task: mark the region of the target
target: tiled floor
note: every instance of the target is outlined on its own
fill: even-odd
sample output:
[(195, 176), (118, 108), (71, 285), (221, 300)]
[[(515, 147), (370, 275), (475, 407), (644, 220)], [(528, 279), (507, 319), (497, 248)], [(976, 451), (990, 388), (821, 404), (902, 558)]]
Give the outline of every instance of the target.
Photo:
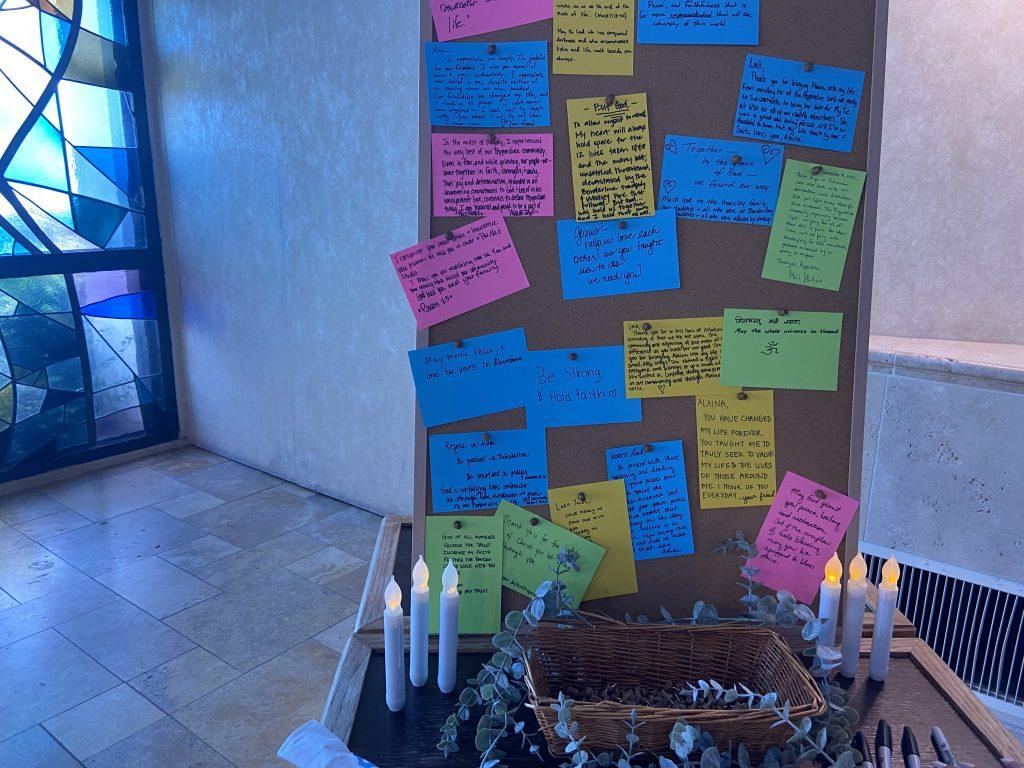
[(375, 515), (189, 446), (0, 498), (0, 765), (4, 768), (212, 768), (284, 766), (274, 753), (287, 734), (307, 720), (319, 717), (339, 656), (352, 626), (380, 519)]

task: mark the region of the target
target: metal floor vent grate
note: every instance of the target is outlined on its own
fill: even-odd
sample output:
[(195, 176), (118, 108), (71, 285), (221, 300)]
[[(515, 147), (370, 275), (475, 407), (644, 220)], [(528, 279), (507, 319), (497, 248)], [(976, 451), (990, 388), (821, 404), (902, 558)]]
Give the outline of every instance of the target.
[[(977, 692), (1016, 706), (1024, 706), (1024, 596), (901, 562), (899, 608), (914, 624), (920, 637), (930, 645), (967, 685)], [(865, 554), (868, 565), (868, 577), (872, 583), (878, 583), (884, 558), (877, 555)]]

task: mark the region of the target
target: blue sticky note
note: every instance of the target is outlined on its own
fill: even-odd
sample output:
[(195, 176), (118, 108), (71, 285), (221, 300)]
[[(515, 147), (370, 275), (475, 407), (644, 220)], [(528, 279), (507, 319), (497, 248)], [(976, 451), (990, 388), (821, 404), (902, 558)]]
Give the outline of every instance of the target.
[(783, 166), (783, 146), (684, 136), (668, 134), (666, 138), (659, 195), (659, 208), (671, 208), (681, 218), (771, 226), (774, 216)]
[(657, 211), (654, 216), (597, 222), (558, 221), (557, 228), (563, 299), (572, 299), (627, 294), (678, 288), (680, 284), (676, 222), (674, 211)]
[(606, 456), (608, 479), (624, 479), (635, 561), (694, 554), (694, 545), (682, 442), (677, 440), (607, 449)]
[(638, 0), (637, 17), (637, 42), (644, 44), (739, 45), (759, 45), (759, 0)]
[(531, 370), (523, 328), (518, 328), (463, 340), (458, 344), (454, 342), (413, 350), (408, 352), (424, 426), (429, 427), (524, 406), (529, 392)]
[(532, 428), (632, 422), (642, 421), (641, 399), (626, 399), (624, 350), (622, 346), (609, 346), (533, 351), (529, 354), (531, 382), (526, 408), (527, 425)]
[(817, 64), (748, 54), (741, 83), (733, 133), (737, 136), (845, 152), (851, 152), (864, 82), (864, 72)]
[(550, 115), (547, 42), (537, 42), (496, 43), (494, 53), (489, 53), (489, 43), (425, 43), (426, 73), (431, 125), (496, 128), (550, 126)]
[(433, 435), (429, 439), (429, 454), (433, 513), (494, 509), (504, 500), (520, 506), (546, 506), (548, 481), (545, 433), (542, 428), (456, 434)]

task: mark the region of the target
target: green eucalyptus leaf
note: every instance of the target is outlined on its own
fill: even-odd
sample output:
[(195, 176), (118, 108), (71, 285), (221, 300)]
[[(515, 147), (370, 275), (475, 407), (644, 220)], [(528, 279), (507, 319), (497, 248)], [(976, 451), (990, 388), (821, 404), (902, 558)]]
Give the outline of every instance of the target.
[(797, 604), (793, 609), (795, 615), (802, 621), (810, 621), (815, 619), (816, 617), (812, 609), (806, 605), (802, 604)]
[(848, 751), (840, 754), (837, 759), (833, 768), (852, 768), (855, 764), (855, 753)]
[(487, 750), (491, 742), (489, 731), (485, 730), (483, 731), (478, 731), (475, 738), (474, 743), (475, 748), (480, 752)]
[(801, 631), (801, 635), (803, 639), (809, 641), (814, 640), (819, 637), (822, 627), (822, 623), (820, 619), (815, 618), (805, 624)]
[(700, 760), (700, 768), (721, 768), (721, 757), (716, 748), (712, 747), (709, 747), (702, 752)]
[(512, 611), (506, 615), (504, 622), (507, 628), (514, 631), (520, 627), (524, 620), (524, 614), (520, 611)]

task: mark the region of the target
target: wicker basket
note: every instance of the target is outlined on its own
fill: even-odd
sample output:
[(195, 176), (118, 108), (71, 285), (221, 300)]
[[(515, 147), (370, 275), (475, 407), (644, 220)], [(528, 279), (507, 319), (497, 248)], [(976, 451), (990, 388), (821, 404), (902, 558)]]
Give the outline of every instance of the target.
[[(793, 719), (824, 714), (828, 705), (814, 680), (776, 632), (762, 628), (725, 625), (699, 626), (642, 625), (603, 621), (594, 626), (562, 628), (539, 626), (524, 639), (530, 650), (526, 668), (531, 705), (551, 752), (564, 752), (565, 741), (556, 736), (557, 713), (550, 707), (565, 686), (641, 685), (714, 679), (727, 687), (741, 682), (757, 693), (777, 692), (781, 702), (789, 700)], [(744, 709), (714, 710), (635, 707), (643, 725), (638, 732), (641, 747), (652, 752), (669, 751), (669, 735), (678, 717), (713, 734), (720, 748), (742, 741), (757, 759), (772, 745), (780, 745), (790, 735), (785, 728), (769, 729), (778, 717), (769, 710)], [(626, 721), (633, 706), (607, 701), (597, 703), (577, 701), (573, 713), (590, 751), (611, 750), (625, 743)]]

